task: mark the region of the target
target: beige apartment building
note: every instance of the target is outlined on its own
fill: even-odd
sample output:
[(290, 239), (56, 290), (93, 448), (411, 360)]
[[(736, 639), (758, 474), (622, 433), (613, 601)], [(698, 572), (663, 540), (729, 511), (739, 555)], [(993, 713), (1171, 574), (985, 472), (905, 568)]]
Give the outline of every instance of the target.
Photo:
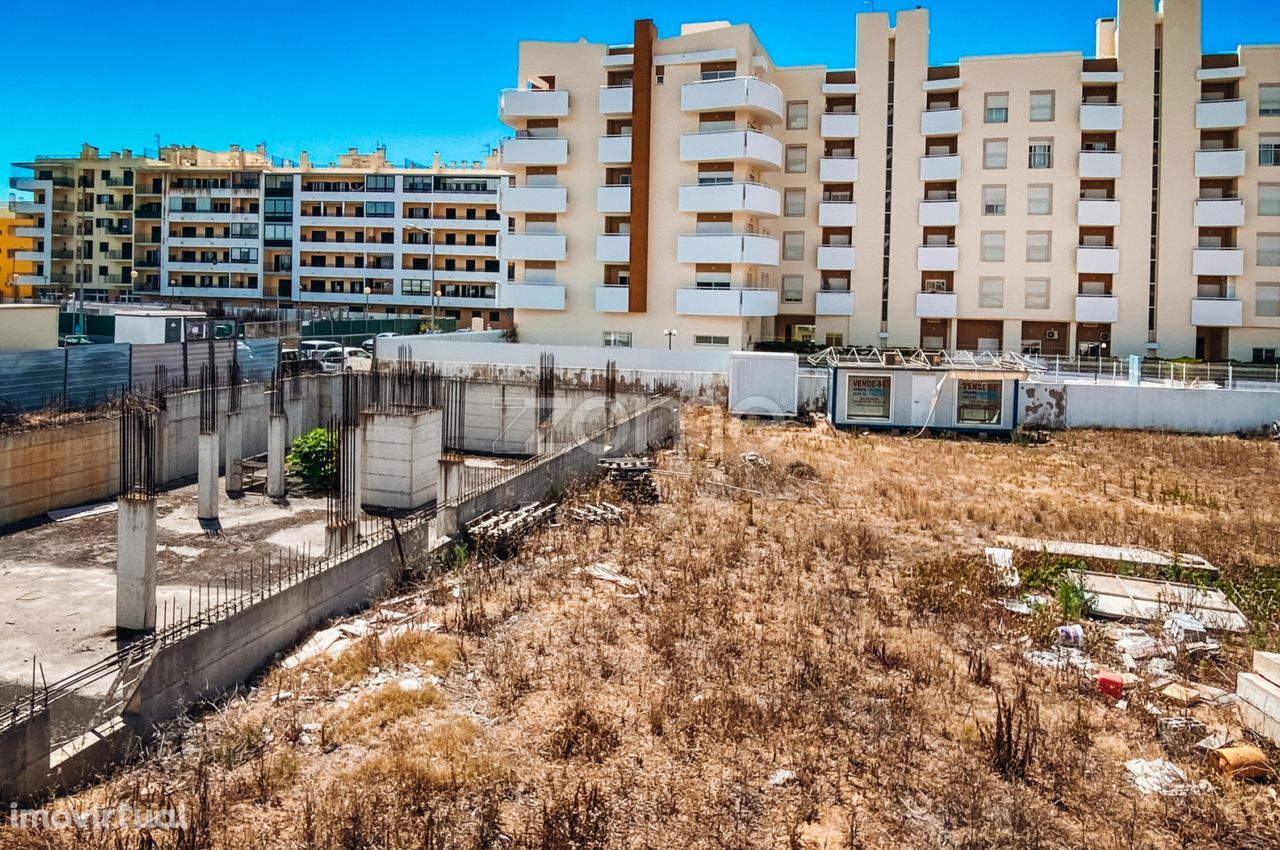
[(1074, 52), (963, 58), (955, 65), (930, 66), (928, 10), (858, 14), (855, 69), (776, 66), (748, 25), (686, 24), (679, 35), (660, 39), (649, 21), (636, 21), (631, 44), (522, 42), (519, 55), (519, 88), (502, 92), (499, 116), (516, 133), (501, 145), (500, 163), (513, 174), (501, 202), (513, 225), (503, 248), (509, 271), (499, 301), (513, 309), (522, 341), (595, 345), (747, 347), (764, 339), (814, 340), (827, 344), (1026, 351), (1041, 354), (1185, 356), (1268, 361), (1280, 346), (1280, 47), (1241, 47), (1233, 54), (1203, 55), (1198, 1), (1119, 0), (1116, 18), (1097, 21), (1094, 56)]
[(346, 308), (400, 314), (453, 316), (462, 327), (509, 328), (511, 312), (498, 307), (496, 288), (504, 278), (499, 256), (504, 227), (496, 205), (506, 175), (488, 162), (393, 166), (383, 149), (364, 154), (352, 148), (334, 163), (313, 163), (304, 151), (296, 163), (273, 157), (264, 149), (212, 151), (186, 146), (161, 147), (158, 156), (137, 156), (127, 150), (105, 156), (87, 144), (77, 156), (44, 156), (20, 165), (10, 185), (32, 194), (31, 201), (14, 201), (14, 210), (33, 219), (33, 271), (19, 279), (46, 299), (82, 298), (87, 301), (137, 301), (147, 298), (200, 307)]

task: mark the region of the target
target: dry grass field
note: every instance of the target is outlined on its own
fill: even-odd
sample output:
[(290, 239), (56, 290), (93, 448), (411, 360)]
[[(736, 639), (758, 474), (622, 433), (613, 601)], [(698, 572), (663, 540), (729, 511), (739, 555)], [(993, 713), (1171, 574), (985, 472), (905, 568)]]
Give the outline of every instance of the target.
[[(80, 808), (123, 801), (142, 809), (184, 805), (188, 829), (177, 832), (0, 830), (3, 847), (143, 848), (855, 848), (1274, 848), (1280, 845), (1280, 809), (1274, 783), (1237, 781), (1213, 774), (1191, 757), (1173, 759), (1212, 790), (1184, 796), (1141, 795), (1128, 777), (1125, 760), (1162, 757), (1146, 702), (1177, 712), (1137, 684), (1124, 707), (1098, 694), (1089, 676), (1031, 666), (1024, 652), (1050, 643), (1058, 611), (1020, 618), (995, 603), (992, 576), (976, 553), (999, 532), (1143, 545), (1199, 553), (1213, 561), (1256, 624), (1215, 662), (1181, 668), (1191, 679), (1228, 688), (1250, 648), (1280, 641), (1275, 589), (1280, 558), (1280, 445), (1263, 441), (1128, 433), (1060, 433), (1043, 446), (837, 433), (826, 428), (743, 424), (701, 408), (687, 413), (679, 447), (661, 455), (660, 504), (634, 507), (623, 527), (563, 523), (535, 534), (505, 563), (473, 552), (466, 565), (424, 582), (411, 606), (426, 629), (363, 638), (340, 655), (270, 670), (256, 688), (179, 725), (145, 761), (60, 804)], [(1085, 648), (1110, 661), (1102, 625), (1090, 623)], [(1195, 714), (1211, 725), (1232, 726), (1230, 710), (1200, 706)], [(569, 499), (618, 498), (598, 488)]]

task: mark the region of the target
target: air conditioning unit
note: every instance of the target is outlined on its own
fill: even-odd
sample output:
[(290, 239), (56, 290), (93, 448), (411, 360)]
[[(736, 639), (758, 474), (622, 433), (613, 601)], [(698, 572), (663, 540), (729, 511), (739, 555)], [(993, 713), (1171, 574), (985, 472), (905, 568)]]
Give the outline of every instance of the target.
[(1045, 333), (1045, 340), (1057, 340), (1059, 337), (1059, 331), (1056, 329), (1048, 329)]
[(1109, 342), (1111, 337), (1110, 332), (1101, 332), (1099, 335), (1099, 342)]

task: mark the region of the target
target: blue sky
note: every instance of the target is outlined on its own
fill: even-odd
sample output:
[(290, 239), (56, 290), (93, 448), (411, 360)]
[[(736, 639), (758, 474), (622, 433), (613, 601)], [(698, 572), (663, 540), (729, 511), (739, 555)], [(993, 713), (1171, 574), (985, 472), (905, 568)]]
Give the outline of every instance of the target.
[[(872, 9), (872, 2), (815, 0), (709, 2), (689, 0), (605, 4), (583, 0), (430, 4), (401, 0), (356, 4), (317, 0), (306, 4), (221, 0), (217, 4), (139, 0), (127, 3), (9, 0), (0, 39), (9, 61), (0, 95), (0, 162), (29, 159), (36, 153), (72, 153), (86, 140), (105, 150), (155, 148), (155, 140), (215, 148), (266, 142), (273, 153), (293, 159), (302, 148), (323, 162), (350, 145), (366, 149), (385, 142), (393, 159), (429, 160), (434, 149), (446, 159), (478, 159), (505, 131), (496, 119), (498, 90), (513, 85), (519, 39), (630, 41), (633, 17), (654, 17), (661, 35), (676, 33), (682, 21), (723, 19), (751, 23), (777, 63), (853, 66), (853, 22), (856, 12)], [(1093, 51), (1093, 19), (1114, 15), (1114, 0), (1032, 3), (1025, 0), (935, 0), (923, 3), (876, 0), (874, 9), (890, 12), (923, 4), (931, 11), (931, 62), (945, 64), (963, 55), (1060, 50)], [(1271, 0), (1203, 0), (1205, 50), (1231, 51), (1238, 43), (1280, 43), (1280, 19)], [(51, 27), (59, 31), (53, 42), (34, 35)], [(37, 52), (56, 43), (57, 58)]]

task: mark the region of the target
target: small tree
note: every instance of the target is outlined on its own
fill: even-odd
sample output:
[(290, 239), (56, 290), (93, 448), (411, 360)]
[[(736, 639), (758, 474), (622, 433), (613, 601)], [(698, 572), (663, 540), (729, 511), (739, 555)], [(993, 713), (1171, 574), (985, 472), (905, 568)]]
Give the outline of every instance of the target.
[(326, 428), (317, 428), (297, 438), (292, 444), (287, 457), (288, 464), (297, 471), (304, 483), (309, 489), (318, 490), (328, 489), (331, 485), (335, 470), (337, 450), (336, 438)]

